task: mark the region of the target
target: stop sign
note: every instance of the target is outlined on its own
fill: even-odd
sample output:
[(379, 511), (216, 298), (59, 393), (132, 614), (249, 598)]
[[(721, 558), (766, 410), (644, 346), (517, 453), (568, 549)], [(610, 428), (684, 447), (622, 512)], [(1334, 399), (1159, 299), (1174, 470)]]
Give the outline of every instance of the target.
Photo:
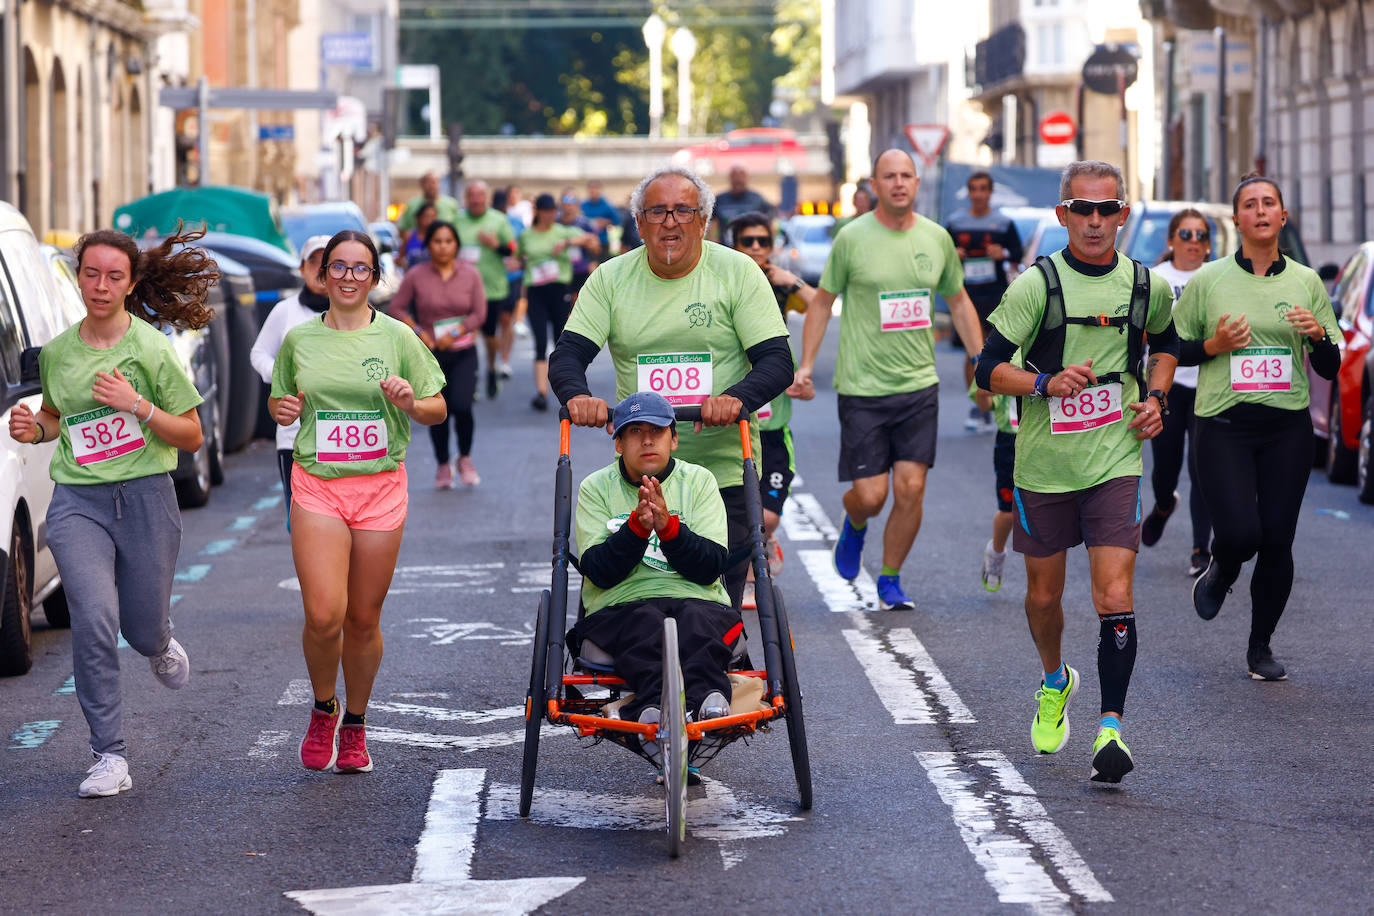
[(1039, 123), (1039, 135), (1044, 143), (1056, 145), (1069, 143), (1075, 139), (1077, 130), (1074, 120), (1068, 113), (1061, 111), (1050, 112)]

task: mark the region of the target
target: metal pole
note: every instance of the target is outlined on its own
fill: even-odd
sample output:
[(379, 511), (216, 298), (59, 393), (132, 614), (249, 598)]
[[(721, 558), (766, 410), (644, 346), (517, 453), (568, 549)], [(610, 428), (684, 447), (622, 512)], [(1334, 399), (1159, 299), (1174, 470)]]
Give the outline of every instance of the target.
[(661, 126), (663, 111), (662, 47), (666, 34), (666, 27), (661, 17), (655, 13), (650, 15), (644, 24), (642, 31), (649, 53), (650, 87), (649, 112), (649, 132), (651, 138), (661, 138)]
[(0, 103), (4, 112), (4, 136), (0, 140), (0, 199), (17, 201), (16, 174), (19, 151), (18, 142), (18, 82), (21, 76), (17, 52), (18, 4), (12, 0), (6, 0), (3, 6), (3, 24), (0, 28)]
[(210, 90), (208, 77), (202, 75), (199, 80), (197, 90), (198, 100), (197, 150), (198, 164), (197, 185), (202, 187), (208, 184), (210, 139), (209, 134), (209, 96)]
[(1226, 30), (1218, 25), (1214, 30), (1218, 56), (1218, 122), (1219, 132), (1218, 155), (1218, 183), (1217, 200), (1225, 200), (1227, 196), (1228, 178), (1228, 119), (1227, 86)]
[(1269, 87), (1268, 76), (1270, 65), (1269, 54), (1270, 23), (1266, 16), (1260, 19), (1260, 69), (1256, 75), (1259, 81), (1259, 110), (1257, 148), (1255, 159), (1255, 169), (1264, 174), (1267, 166), (1267, 152), (1269, 113)]
[(1162, 176), (1156, 187), (1155, 194), (1156, 199), (1165, 200), (1172, 198), (1172, 168), (1171, 129), (1174, 118), (1175, 74), (1176, 43), (1172, 40), (1163, 42), (1166, 69), (1165, 80), (1164, 114), (1162, 128)]

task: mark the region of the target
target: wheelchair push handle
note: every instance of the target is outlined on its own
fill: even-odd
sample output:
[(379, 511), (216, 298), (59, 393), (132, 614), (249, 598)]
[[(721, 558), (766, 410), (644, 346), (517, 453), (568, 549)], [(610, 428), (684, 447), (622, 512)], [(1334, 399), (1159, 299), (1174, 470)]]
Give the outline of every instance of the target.
[[(693, 423), (701, 421), (701, 409), (698, 405), (688, 407), (674, 407), (675, 419), (681, 423)], [(735, 423), (747, 423), (749, 419), (749, 411), (743, 405)]]

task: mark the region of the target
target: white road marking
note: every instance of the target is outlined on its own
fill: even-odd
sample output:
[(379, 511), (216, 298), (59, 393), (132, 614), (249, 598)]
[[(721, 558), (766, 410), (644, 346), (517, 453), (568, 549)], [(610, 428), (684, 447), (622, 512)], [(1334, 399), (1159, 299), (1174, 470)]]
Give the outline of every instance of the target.
[(421, 717), (444, 722), (459, 722), (464, 724), (479, 725), (510, 718), (522, 718), (524, 714), (524, 705), (478, 711), (456, 710), (416, 704), (379, 701), (369, 702), (368, 713), (385, 712)]
[(790, 541), (823, 540), (833, 544), (838, 538), (839, 534), (815, 496), (808, 493), (795, 492), (798, 484), (794, 477), (793, 491), (786, 501), (782, 515), (782, 525), (786, 536)]
[(892, 716), (895, 724), (926, 725), (935, 724), (936, 720), (926, 695), (919, 687), (913, 673), (900, 665), (892, 654), (885, 650), (879, 639), (870, 633), (847, 629), (842, 631), (845, 638), (880, 700)]
[(308, 679), (292, 679), (284, 691), (277, 705), (304, 705), (313, 704), (314, 700), (313, 689)]
[[(451, 749), (469, 753), (475, 751), (524, 743), (524, 729), (473, 736), (466, 736), (407, 731), (368, 724), (367, 739), (373, 742), (390, 743), (430, 749)], [(541, 727), (541, 739), (566, 737), (573, 734), (565, 728), (559, 730), (546, 723)]]
[(287, 731), (264, 731), (259, 736), (255, 744), (248, 752), (248, 758), (269, 759), (275, 758), (280, 755), (277, 749), (287, 744), (292, 737), (292, 733)]
[[(662, 833), (666, 827), (664, 804), (660, 788), (648, 795), (603, 794), (573, 790), (549, 790), (536, 787), (529, 820), (549, 826), (582, 830), (638, 830)], [(798, 816), (739, 799), (729, 787), (718, 780), (703, 777), (704, 797), (688, 797), (686, 816), (687, 829), (693, 837), (718, 843), (724, 865), (728, 870), (744, 859), (743, 841), (778, 836), (786, 832), (786, 823), (801, 820)], [(518, 786), (493, 784), (488, 787), (485, 816), (491, 820), (514, 820), (518, 818)]]
[(318, 916), (388, 916), (395, 913), (422, 913), (431, 916), (458, 916), (462, 914), (526, 914), (573, 890), (584, 881), (584, 877), (545, 877), (484, 881), (470, 878), (480, 811), (479, 799), (486, 772), (481, 769), (442, 770), (436, 777), (423, 831), (416, 847), (416, 862), (410, 883), (391, 885), (286, 892), (286, 896)]
[(834, 568), (831, 550), (797, 550), (798, 555), (826, 604), (832, 612), (877, 611), (876, 585), (868, 572), (861, 568), (858, 577), (851, 582), (842, 578)]
[(485, 621), (454, 622), (444, 618), (417, 618), (406, 622), (423, 624), (419, 632), (409, 634), (412, 638), (429, 639), (432, 646), (450, 645), (459, 641), (498, 641), (505, 645), (527, 645), (533, 642), (533, 626), (525, 623), (522, 629), (512, 629)]
[(934, 699), (943, 707), (948, 715), (948, 721), (955, 723), (975, 723), (976, 719), (957, 694), (918, 638), (911, 629), (901, 628), (888, 631), (887, 638), (893, 651), (908, 658), (925, 679), (925, 690), (934, 695)]
[[(1064, 836), (1052, 822), (1030, 788), (1000, 752), (989, 751), (974, 756), (977, 761), (991, 770), (1001, 791), (986, 785), (979, 794), (975, 776), (961, 769), (955, 752), (916, 752), (917, 757), (942, 800), (950, 808), (960, 835), (1001, 902), (1030, 905), (1039, 913), (1069, 913), (1074, 899), (1057, 885), (1040, 860), (1048, 859), (1075, 896), (1089, 902), (1111, 902), (1113, 898), (1100, 884)], [(1016, 831), (1010, 832), (999, 827), (999, 816)]]

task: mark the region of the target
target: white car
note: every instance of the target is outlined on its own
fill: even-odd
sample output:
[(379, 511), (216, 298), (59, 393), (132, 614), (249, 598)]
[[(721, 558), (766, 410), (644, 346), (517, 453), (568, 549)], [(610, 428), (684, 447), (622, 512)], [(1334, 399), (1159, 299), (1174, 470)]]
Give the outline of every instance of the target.
[(782, 224), (775, 246), (775, 261), (813, 287), (818, 284), (833, 244), (834, 217), (827, 215), (797, 215)]
[(0, 558), (0, 677), (26, 673), (32, 665), (30, 614), (35, 604), (42, 603), (50, 626), (68, 627), (70, 616), (55, 562), (45, 538), (45, 519), (53, 488), (48, 469), (56, 441), (37, 446), (17, 443), (8, 434), (9, 413), (20, 402), (37, 414), (42, 402), (35, 347), (41, 347), (72, 323), (71, 304), (64, 301), (35, 236), (21, 212), (0, 201), (0, 407), (3, 426), (0, 437)]

